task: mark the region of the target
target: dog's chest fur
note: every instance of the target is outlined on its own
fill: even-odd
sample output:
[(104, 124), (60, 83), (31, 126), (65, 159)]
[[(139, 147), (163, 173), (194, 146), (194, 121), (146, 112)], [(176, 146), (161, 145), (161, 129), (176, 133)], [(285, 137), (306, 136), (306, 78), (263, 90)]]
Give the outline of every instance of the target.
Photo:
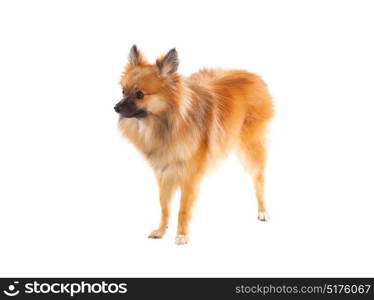
[(199, 143), (199, 137), (193, 135), (195, 131), (179, 132), (177, 126), (169, 124), (167, 120), (160, 120), (159, 118), (151, 117), (143, 119), (127, 119), (123, 118), (119, 120), (119, 127), (123, 135), (129, 139), (146, 157), (157, 175), (168, 176), (177, 176), (179, 172), (183, 171), (184, 162), (189, 159), (196, 150)]

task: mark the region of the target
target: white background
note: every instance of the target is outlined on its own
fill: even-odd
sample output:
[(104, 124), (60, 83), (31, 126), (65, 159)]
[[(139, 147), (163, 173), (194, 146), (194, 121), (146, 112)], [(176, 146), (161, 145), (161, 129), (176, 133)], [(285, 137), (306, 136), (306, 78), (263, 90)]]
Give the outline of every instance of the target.
[[(0, 230), (0, 276), (374, 276), (374, 225), (373, 158), (374, 100), (373, 77), (374, 73), (373, 16), (372, 1), (146, 1), (2, 1), (0, 5)], [(191, 243), (186, 246), (174, 246), (178, 198), (175, 199), (174, 216), (167, 236), (162, 240), (148, 240), (147, 235), (158, 224), (159, 213), (157, 185), (150, 168), (133, 146), (121, 138), (116, 128), (117, 117), (112, 108), (122, 96), (118, 82), (132, 43), (137, 44), (151, 60), (175, 46), (181, 59), (180, 72), (186, 75), (204, 66), (242, 68), (260, 74), (267, 82), (273, 94), (277, 112), (269, 138), (270, 156), (267, 173), (267, 202), (271, 220), (267, 224), (256, 221), (256, 202), (251, 181), (235, 157), (230, 157), (215, 174), (205, 179), (196, 208), (191, 231)]]

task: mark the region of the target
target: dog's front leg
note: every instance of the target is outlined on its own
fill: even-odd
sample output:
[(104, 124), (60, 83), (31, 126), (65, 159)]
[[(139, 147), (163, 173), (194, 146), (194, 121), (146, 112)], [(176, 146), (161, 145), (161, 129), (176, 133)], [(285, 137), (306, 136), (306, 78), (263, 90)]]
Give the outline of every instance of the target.
[(173, 178), (169, 177), (162, 176), (158, 176), (157, 181), (158, 179), (159, 191), (159, 197), (161, 209), (161, 220), (158, 228), (152, 231), (148, 237), (157, 239), (158, 238), (162, 238), (165, 233), (168, 226), (169, 219), (170, 213), (170, 203), (177, 186), (177, 184)]
[(178, 219), (178, 226), (177, 235), (175, 241), (176, 244), (181, 245), (188, 243), (189, 224), (192, 216), (192, 212), (193, 206), (197, 198), (201, 179), (202, 177), (200, 173), (195, 173), (188, 178), (185, 182), (181, 184), (181, 198), (179, 214)]

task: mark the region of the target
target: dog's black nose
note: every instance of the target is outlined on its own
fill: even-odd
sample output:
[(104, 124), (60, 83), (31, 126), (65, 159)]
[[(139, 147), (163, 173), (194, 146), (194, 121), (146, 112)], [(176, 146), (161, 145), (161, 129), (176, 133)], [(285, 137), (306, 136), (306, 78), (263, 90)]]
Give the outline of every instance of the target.
[(118, 104), (117, 103), (114, 107), (115, 112), (119, 113), (120, 111), (120, 105)]

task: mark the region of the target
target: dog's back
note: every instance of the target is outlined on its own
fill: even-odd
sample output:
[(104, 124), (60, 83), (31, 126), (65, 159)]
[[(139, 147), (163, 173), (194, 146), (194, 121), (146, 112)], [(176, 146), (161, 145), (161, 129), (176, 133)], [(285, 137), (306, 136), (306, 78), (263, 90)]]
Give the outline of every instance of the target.
[(187, 80), (192, 88), (196, 90), (197, 86), (207, 91), (211, 97), (203, 103), (204, 99), (200, 95), (196, 95), (196, 100), (199, 104), (208, 106), (207, 110), (209, 111), (211, 123), (209, 135), (209, 143), (211, 152), (218, 151), (222, 154), (226, 154), (233, 146), (246, 147), (251, 141), (264, 142), (266, 128), (266, 124), (273, 115), (273, 106), (271, 97), (266, 85), (260, 77), (255, 74), (240, 70), (208, 69), (204, 69), (191, 75)]

